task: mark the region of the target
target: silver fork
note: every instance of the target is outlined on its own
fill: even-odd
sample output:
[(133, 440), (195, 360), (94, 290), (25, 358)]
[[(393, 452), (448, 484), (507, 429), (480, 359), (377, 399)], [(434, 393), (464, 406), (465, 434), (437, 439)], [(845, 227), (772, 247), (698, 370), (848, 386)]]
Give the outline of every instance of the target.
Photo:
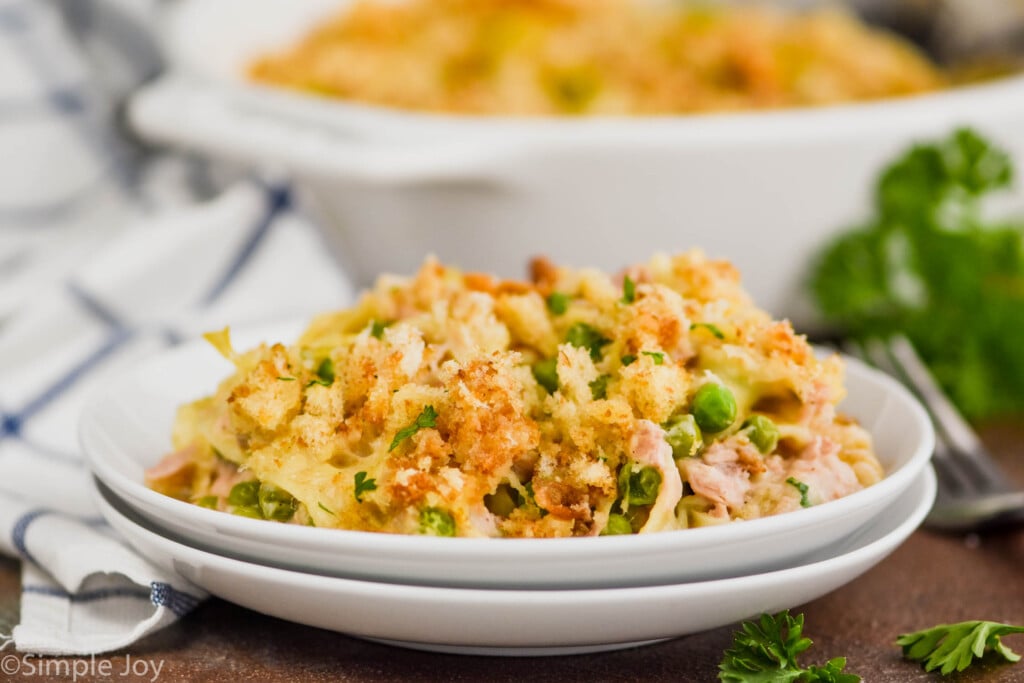
[(895, 336), (887, 341), (873, 339), (861, 344), (850, 342), (842, 344), (842, 350), (871, 364), (902, 382), (922, 403), (932, 419), (936, 433), (936, 447), (932, 461), (937, 475), (938, 487), (936, 502), (925, 522), (930, 527), (947, 531), (962, 532), (1005, 524), (1024, 523), (1024, 490), (1015, 487), (994, 460), (976, 434), (939, 387), (909, 341), (904, 336)]

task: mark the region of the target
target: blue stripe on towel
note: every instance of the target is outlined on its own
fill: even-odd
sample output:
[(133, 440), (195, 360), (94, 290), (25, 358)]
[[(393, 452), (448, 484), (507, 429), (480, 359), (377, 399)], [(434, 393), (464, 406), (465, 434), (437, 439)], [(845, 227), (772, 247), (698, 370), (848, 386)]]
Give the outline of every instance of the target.
[(117, 331), (99, 348), (66, 373), (56, 382), (47, 388), (17, 413), (4, 415), (5, 430), (0, 432), (0, 440), (9, 433), (7, 429), (8, 422), (16, 434), (24, 422), (70, 388), (124, 344), (132, 335), (126, 331)]
[(120, 330), (126, 327), (117, 314), (109, 307), (93, 295), (74, 282), (67, 282), (66, 288), (80, 306), (95, 318), (111, 328)]
[(167, 607), (178, 617), (184, 616), (198, 605), (200, 601), (197, 597), (176, 589), (168, 583), (160, 582), (152, 582), (150, 598), (154, 605)]
[(116, 137), (109, 121), (85, 88), (71, 88), (60, 84), (62, 65), (55, 63), (53, 51), (30, 31), (34, 18), (31, 13), (43, 11), (40, 5), (34, 5), (0, 8), (0, 24), (8, 34), (17, 34), (10, 42), (28, 67), (48, 94), (46, 98), (54, 112), (64, 115), (70, 103), (77, 102), (81, 109), (73, 116), (61, 116), (99, 164), (108, 171), (126, 196), (136, 196), (132, 181), (134, 173), (126, 146)]
[(222, 276), (208, 292), (202, 301), (206, 305), (211, 304), (218, 299), (244, 269), (268, 234), (277, 217), (291, 206), (290, 192), (287, 186), (272, 186), (267, 188), (268, 198), (268, 205), (260, 220), (254, 225), (250, 234)]
[(69, 600), (75, 603), (86, 603), (115, 598), (131, 598), (145, 600), (149, 600), (151, 596), (150, 592), (140, 587), (132, 588), (133, 587), (99, 589), (77, 593), (71, 593), (56, 587), (32, 585), (22, 586), (23, 592), (49, 596)]
[(31, 510), (20, 517), (14, 525), (11, 534), (12, 544), (19, 554), (26, 560), (38, 565), (38, 563), (28, 550), (26, 544), (26, 536), (29, 526), (37, 519), (52, 512), (44, 508), (39, 508)]
[(78, 91), (81, 86), (56, 88), (42, 97), (0, 98), (0, 118), (4, 119), (5, 123), (18, 118), (38, 121), (39, 117), (48, 115), (75, 116), (86, 112), (85, 102)]

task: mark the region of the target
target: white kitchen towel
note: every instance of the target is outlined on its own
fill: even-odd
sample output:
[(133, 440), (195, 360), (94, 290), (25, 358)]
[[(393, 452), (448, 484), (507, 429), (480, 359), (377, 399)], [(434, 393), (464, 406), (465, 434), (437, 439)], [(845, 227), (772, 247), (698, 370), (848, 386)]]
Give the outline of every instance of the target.
[(22, 558), (21, 620), (0, 644), (39, 654), (93, 654), (123, 648), (186, 614), (206, 596), (200, 589), (140, 558), (99, 518), (91, 498), (91, 477), (79, 454), (76, 437), (78, 412), (90, 393), (109, 377), (149, 354), (222, 326), (301, 316), (347, 304), (352, 293), (313, 226), (292, 208), (288, 184), (238, 176), (224, 186), (214, 178), (231, 176), (202, 161), (136, 149), (115, 125), (121, 99), (159, 65), (150, 41), (143, 40), (149, 4), (143, 0), (72, 0), (62, 3), (39, 0), (0, 0), (0, 552)]

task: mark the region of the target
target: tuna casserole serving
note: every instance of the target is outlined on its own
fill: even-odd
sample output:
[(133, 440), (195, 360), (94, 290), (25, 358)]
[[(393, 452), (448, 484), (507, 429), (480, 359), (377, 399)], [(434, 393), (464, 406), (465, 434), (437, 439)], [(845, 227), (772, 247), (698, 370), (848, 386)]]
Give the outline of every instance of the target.
[(242, 353), (232, 350), (227, 330), (206, 336), (237, 368), (213, 394), (180, 408), (173, 431), (174, 452), (146, 473), (149, 487), (183, 500), (240, 515), (316, 526), (397, 533), (493, 537), (548, 537), (646, 533), (758, 518), (820, 504), (868, 487), (884, 475), (867, 432), (835, 409), (844, 394), (841, 358), (818, 359), (804, 338), (753, 305), (732, 265), (691, 252), (672, 257), (660, 255), (615, 277), (596, 270), (560, 268), (542, 259), (532, 263), (532, 282), (502, 281), (478, 273), (463, 273), (429, 259), (413, 278), (385, 276), (353, 308), (317, 317), (294, 345), (266, 344)]
[(581, 114), (664, 114), (816, 105), (892, 97), (934, 90), (949, 85), (946, 75), (898, 36), (867, 26), (854, 16), (834, 8), (795, 12), (769, 6), (714, 6), (707, 3), (630, 0), (357, 0), (288, 49), (258, 58), (248, 72), (256, 81), (372, 104), (416, 110), (481, 114), (540, 115)]

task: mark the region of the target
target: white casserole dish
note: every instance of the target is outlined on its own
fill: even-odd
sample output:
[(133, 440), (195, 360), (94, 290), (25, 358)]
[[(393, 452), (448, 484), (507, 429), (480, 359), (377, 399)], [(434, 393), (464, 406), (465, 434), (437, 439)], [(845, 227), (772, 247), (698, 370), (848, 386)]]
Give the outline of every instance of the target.
[(812, 321), (801, 288), (809, 258), (828, 236), (867, 217), (873, 178), (882, 165), (915, 140), (944, 135), (956, 126), (970, 125), (1024, 159), (1024, 75), (918, 97), (824, 108), (755, 113), (623, 118), (516, 118), (429, 115), (371, 107), (247, 84), (243, 68), (254, 55), (298, 39), (310, 26), (345, 3), (334, 0), (184, 0), (174, 6), (166, 25), (171, 69), (133, 98), (129, 117), (139, 133), (150, 140), (176, 144), (231, 159), (284, 169), (296, 180), (301, 200), (316, 212), (342, 264), (357, 285), (368, 284), (380, 271), (411, 272), (428, 252), (463, 268), (520, 277), (529, 258), (543, 253), (557, 261), (614, 270), (658, 251), (676, 251), (693, 246), (736, 263), (758, 305), (805, 326)]

